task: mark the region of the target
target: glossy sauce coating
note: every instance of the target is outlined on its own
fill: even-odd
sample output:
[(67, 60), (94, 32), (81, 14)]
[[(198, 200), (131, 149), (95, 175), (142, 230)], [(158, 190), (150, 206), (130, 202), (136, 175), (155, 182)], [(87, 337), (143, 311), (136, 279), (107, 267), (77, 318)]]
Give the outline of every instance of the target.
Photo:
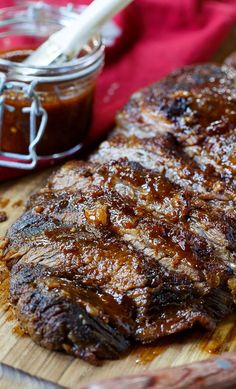
[[(70, 337), (70, 347), (65, 350), (76, 355), (79, 347), (79, 356), (87, 360), (108, 359), (127, 349), (131, 342), (147, 344), (161, 337), (189, 329), (197, 324), (213, 331), (217, 322), (235, 309), (236, 293), (236, 257), (235, 252), (236, 238), (235, 189), (230, 177), (214, 168), (215, 159), (209, 154), (212, 164), (201, 164), (191, 156), (181, 138), (187, 130), (177, 131), (178, 139), (170, 132), (160, 133), (163, 125), (175, 126), (163, 119), (166, 109), (154, 126), (149, 116), (150, 110), (158, 101), (154, 94), (155, 88), (164, 90), (161, 83), (147, 89), (145, 97), (140, 92), (136, 101), (132, 98), (126, 109), (119, 114), (119, 125), (123, 119), (127, 127), (117, 129), (87, 162), (75, 161), (67, 164), (51, 177), (45, 187), (31, 198), (25, 214), (12, 226), (3, 245), (2, 259), (11, 270), (11, 300), (23, 325), (37, 342), (48, 348), (62, 349)], [(102, 313), (105, 302), (94, 298), (94, 294), (111, 295), (117, 302), (125, 297), (134, 324), (124, 336), (115, 317), (117, 310), (105, 311), (111, 325), (107, 326), (107, 321), (96, 315), (97, 309)], [(207, 65), (183, 71), (175, 77), (179, 96), (185, 88), (206, 81), (219, 72), (220, 78), (230, 83), (224, 70)], [(94, 330), (85, 337), (88, 344), (84, 345), (84, 322), (75, 323), (78, 311)], [(104, 344), (97, 340), (95, 327), (102, 325), (106, 333), (116, 336), (104, 336)], [(132, 115), (143, 103), (143, 112), (147, 114), (137, 122), (138, 114)], [(74, 287), (69, 299), (62, 292), (65, 281), (67, 290)], [(128, 324), (124, 301), (120, 306), (124, 320)], [(49, 320), (45, 313), (45, 306), (53, 307)], [(205, 134), (202, 149), (213, 138)], [(88, 305), (84, 289), (93, 296)], [(89, 319), (85, 309), (95, 302), (95, 307), (89, 308)], [(174, 100), (172, 110), (178, 108), (178, 103)], [(49, 288), (49, 284), (62, 286), (60, 288)], [(108, 353), (108, 346), (117, 351)], [(58, 323), (58, 308), (62, 319)], [(71, 330), (75, 335), (71, 340)], [(90, 359), (86, 354), (89, 349)], [(195, 126), (196, 138), (198, 132)], [(115, 338), (120, 340), (114, 343)]]
[(122, 127), (131, 135), (132, 133), (143, 138), (149, 138), (158, 133), (171, 132), (176, 138), (185, 153), (206, 169), (210, 166), (223, 177), (229, 180), (234, 179), (236, 174), (236, 111), (235, 107), (236, 101), (235, 95), (236, 91), (236, 70), (232, 67), (205, 64), (200, 67), (191, 66), (177, 70), (161, 81), (135, 94), (125, 108), (118, 116), (118, 124)]

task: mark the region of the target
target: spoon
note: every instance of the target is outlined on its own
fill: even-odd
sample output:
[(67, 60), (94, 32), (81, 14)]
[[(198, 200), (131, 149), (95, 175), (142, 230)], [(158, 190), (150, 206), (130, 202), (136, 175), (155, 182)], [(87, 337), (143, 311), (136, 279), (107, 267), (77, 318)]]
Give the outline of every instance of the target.
[(52, 64), (59, 64), (76, 58), (83, 47), (90, 39), (107, 21), (133, 1), (134, 0), (94, 0), (78, 17), (78, 19), (70, 25), (51, 35), (47, 41), (45, 42), (28, 57), (22, 62), (25, 64), (31, 66), (48, 66)]

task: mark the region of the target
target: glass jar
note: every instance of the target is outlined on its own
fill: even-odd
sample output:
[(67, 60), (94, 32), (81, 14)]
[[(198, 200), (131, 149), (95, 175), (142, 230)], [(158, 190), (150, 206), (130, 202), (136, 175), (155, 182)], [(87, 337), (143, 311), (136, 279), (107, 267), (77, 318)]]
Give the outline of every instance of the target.
[(0, 159), (0, 166), (14, 167), (28, 169), (34, 168), (39, 160), (63, 158), (77, 152), (88, 133), (91, 123), (94, 93), (98, 75), (103, 65), (104, 59), (104, 48), (99, 36), (95, 36), (84, 48), (79, 57), (62, 65), (53, 65), (45, 67), (26, 66), (22, 61), (37, 47), (54, 32), (72, 22), (79, 14), (64, 7), (60, 8), (41, 3), (24, 3), (20, 5), (0, 10)]

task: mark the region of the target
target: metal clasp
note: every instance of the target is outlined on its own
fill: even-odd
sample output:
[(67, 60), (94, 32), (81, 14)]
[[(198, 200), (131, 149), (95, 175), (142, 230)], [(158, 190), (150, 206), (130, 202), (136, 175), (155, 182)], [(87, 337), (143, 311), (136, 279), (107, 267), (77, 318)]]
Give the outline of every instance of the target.
[[(36, 147), (42, 138), (43, 134), (44, 134), (48, 119), (47, 111), (43, 108), (41, 104), (35, 89), (37, 85), (37, 80), (32, 81), (29, 85), (23, 82), (13, 81), (7, 83), (5, 73), (0, 73), (0, 140), (3, 120), (4, 110), (6, 109), (11, 112), (14, 111), (14, 107), (10, 105), (6, 105), (4, 101), (4, 90), (9, 89), (22, 90), (32, 102), (31, 107), (24, 107), (22, 110), (23, 113), (29, 113), (29, 119), (30, 129), (29, 140), (28, 155), (6, 152), (0, 150), (0, 166), (20, 169), (31, 170), (35, 168), (38, 160), (38, 156), (36, 151)], [(37, 130), (37, 118), (41, 116), (41, 121)], [(23, 162), (14, 161), (10, 159), (19, 159)]]

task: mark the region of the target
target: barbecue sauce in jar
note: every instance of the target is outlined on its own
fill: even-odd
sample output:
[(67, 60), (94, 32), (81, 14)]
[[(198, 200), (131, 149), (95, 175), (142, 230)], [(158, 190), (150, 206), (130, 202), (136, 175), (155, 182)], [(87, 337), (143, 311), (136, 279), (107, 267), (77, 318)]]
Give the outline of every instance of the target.
[[(93, 103), (96, 80), (95, 76), (90, 74), (85, 77), (72, 78), (71, 80), (62, 81), (50, 82), (41, 83), (36, 86), (35, 90), (42, 106), (47, 112), (48, 118), (46, 127), (43, 135), (36, 149), (39, 156), (49, 156), (57, 153), (61, 153), (71, 149), (82, 142), (86, 138), (91, 124)], [(4, 110), (0, 142), (1, 151), (22, 154), (27, 154), (30, 142), (30, 114), (22, 111), (24, 107), (30, 107), (32, 102), (22, 90), (6, 89), (4, 92), (4, 104), (14, 107), (14, 111)], [(25, 58), (31, 54), (33, 50), (19, 49), (0, 54), (0, 57), (14, 63), (21, 63)], [(41, 120), (39, 116), (36, 121), (36, 128), (38, 128)]]

